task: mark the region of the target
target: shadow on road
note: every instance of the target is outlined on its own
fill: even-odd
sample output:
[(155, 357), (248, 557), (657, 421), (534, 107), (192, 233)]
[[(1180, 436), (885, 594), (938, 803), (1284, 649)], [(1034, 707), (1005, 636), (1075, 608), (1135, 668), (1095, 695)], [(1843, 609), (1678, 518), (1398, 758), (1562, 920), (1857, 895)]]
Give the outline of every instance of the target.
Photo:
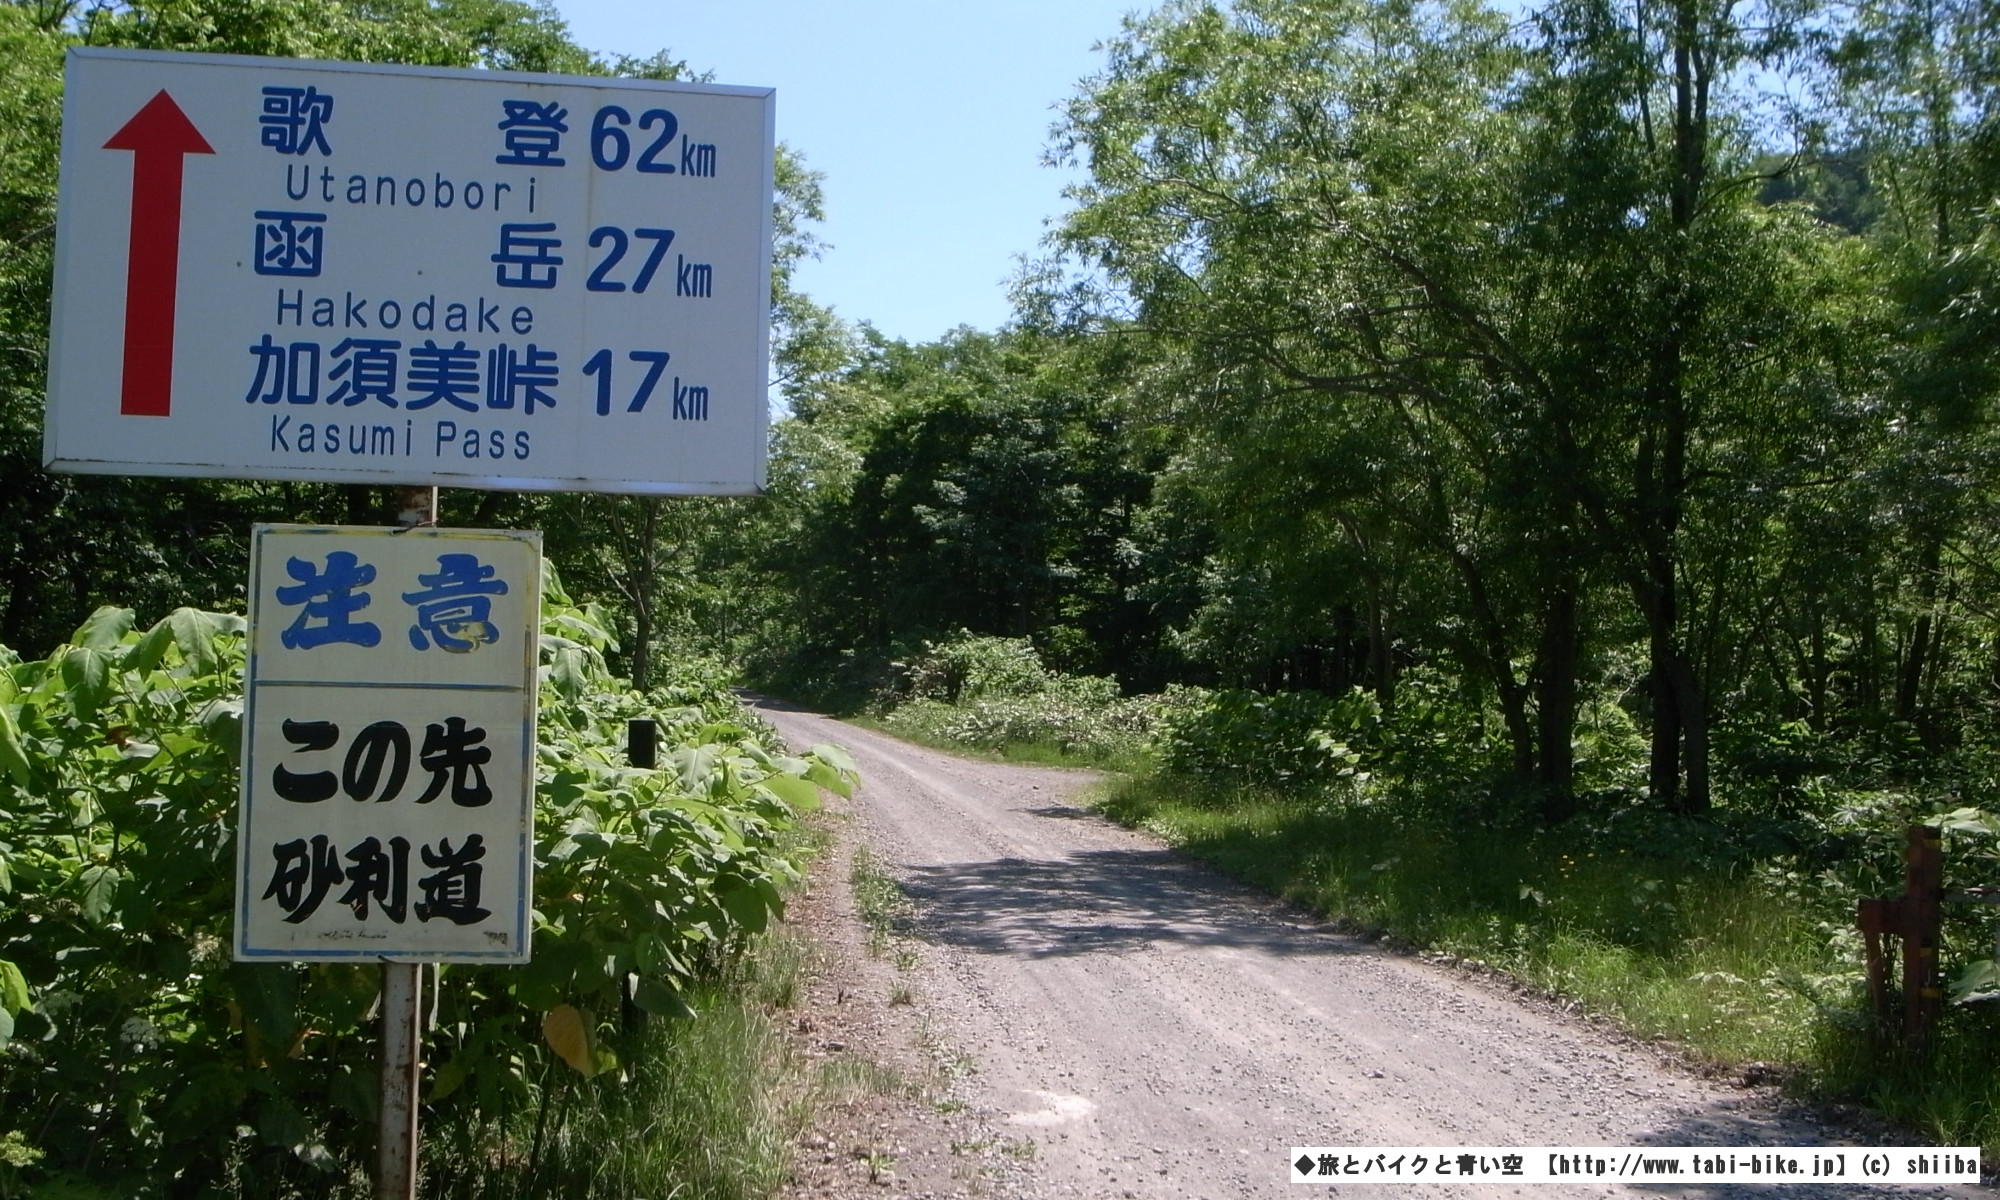
[(1291, 956), (1322, 956), (1363, 952), (1364, 947), (1350, 939), (1289, 927), (1262, 910), (1237, 899), (1168, 850), (1085, 850), (1059, 860), (1006, 859), (908, 868), (903, 888), (922, 908), (915, 929), (926, 939), (985, 953), (1041, 958), (1132, 951), (1154, 943), (1192, 947), (1223, 946)]

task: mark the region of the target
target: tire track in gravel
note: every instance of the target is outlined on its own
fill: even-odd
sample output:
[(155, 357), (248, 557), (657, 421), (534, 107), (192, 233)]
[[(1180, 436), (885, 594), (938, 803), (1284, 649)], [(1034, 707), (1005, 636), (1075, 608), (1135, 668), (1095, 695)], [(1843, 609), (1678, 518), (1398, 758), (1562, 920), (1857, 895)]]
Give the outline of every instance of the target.
[[(1089, 773), (964, 760), (804, 712), (769, 705), (759, 709), (795, 746), (834, 741), (850, 750), (861, 770), (858, 832), (919, 907), (915, 934), (932, 948), (919, 981), (933, 1024), (979, 1065), (971, 1087), (1004, 1125), (1036, 1141), (1039, 1176), (1024, 1197), (1277, 1197), (1303, 1194), (1287, 1178), (1292, 1145), (1821, 1145), (1853, 1140), (1768, 1096), (1699, 1079), (1662, 1063), (1653, 1052), (1481, 985), (1449, 970), (1302, 922), (1301, 914), (1073, 804)], [(1393, 1184), (1395, 1196), (1655, 1196), (1816, 1200), (1932, 1196), (1993, 1197), (1984, 1187), (1529, 1184)]]

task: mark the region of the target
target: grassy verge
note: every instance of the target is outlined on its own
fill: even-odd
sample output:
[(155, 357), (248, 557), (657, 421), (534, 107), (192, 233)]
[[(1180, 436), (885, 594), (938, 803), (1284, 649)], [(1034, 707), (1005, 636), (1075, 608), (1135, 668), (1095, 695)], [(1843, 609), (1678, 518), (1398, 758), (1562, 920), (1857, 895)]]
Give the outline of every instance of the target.
[(746, 955), (688, 996), (697, 1016), (676, 1020), (651, 1020), (620, 1039), (622, 1070), (586, 1080), (558, 1065), (543, 1080), (539, 1102), (490, 1126), (442, 1126), (426, 1131), (424, 1194), (456, 1200), (525, 1200), (530, 1197), (599, 1200), (671, 1195), (684, 1200), (749, 1200), (770, 1195), (784, 1179), (792, 1142), (810, 1116), (815, 1090), (812, 1069), (794, 1054), (778, 1021), (798, 991), (798, 976), (810, 951), (796, 931), (780, 926), (759, 937)]
[(982, 761), (1058, 767), (1085, 768), (1131, 773), (1147, 770), (1151, 765), (1150, 755), (1136, 741), (1111, 747), (1081, 746), (1048, 739), (1011, 739), (995, 742), (971, 743), (920, 722), (860, 714), (841, 718), (848, 723), (923, 746)]
[(2000, 1150), (2000, 1077), (1990, 1068), (2000, 1050), (2000, 1025), (1990, 1007), (1960, 1007), (1949, 1012), (1933, 1052), (1916, 1056), (1878, 1046), (1865, 1021), (1850, 889), (1789, 859), (1708, 861), (1675, 841), (1700, 836), (1696, 826), (1653, 825), (1644, 839), (1567, 837), (1475, 823), (1428, 820), (1374, 805), (1251, 790), (1207, 791), (1158, 775), (1135, 775), (1101, 784), (1097, 803), (1114, 819), (1154, 831), (1188, 854), (1333, 918), (1492, 967), (1613, 1018), (1641, 1036), (1670, 1039), (1699, 1061), (1773, 1064), (1796, 1091), (1813, 1097), (1864, 1102), (1928, 1139)]
[[(844, 1059), (816, 1062), (796, 1053), (785, 1031), (803, 997), (803, 975), (817, 951), (802, 931), (776, 923), (688, 997), (695, 1017), (650, 1021), (624, 1035), (617, 1048), (625, 1064), (621, 1071), (586, 1080), (558, 1066), (542, 1082), (546, 1099), (491, 1125), (426, 1130), (424, 1194), (452, 1200), (623, 1200), (670, 1196), (678, 1200), (756, 1200), (773, 1194), (787, 1177), (793, 1146), (822, 1105), (900, 1086)], [(817, 821), (794, 834), (786, 851), (793, 862), (808, 862), (825, 852), (829, 836)]]

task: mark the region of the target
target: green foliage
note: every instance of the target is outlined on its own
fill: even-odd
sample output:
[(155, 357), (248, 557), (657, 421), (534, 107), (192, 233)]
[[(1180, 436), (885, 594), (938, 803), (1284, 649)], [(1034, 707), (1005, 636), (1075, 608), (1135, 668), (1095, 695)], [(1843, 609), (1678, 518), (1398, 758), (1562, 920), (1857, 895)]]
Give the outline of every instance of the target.
[(1161, 767), (1193, 779), (1219, 784), (1236, 783), (1270, 787), (1303, 786), (1321, 787), (1338, 779), (1355, 777), (1361, 756), (1354, 746), (1374, 744), (1382, 713), (1372, 697), (1358, 689), (1340, 697), (1294, 692), (1263, 694), (1237, 690), (1213, 691), (1168, 710), (1157, 735)]
[(1855, 1001), (1860, 966), (1839, 932), (1852, 924), (1848, 891), (1782, 858), (1763, 867), (1690, 853), (1686, 827), (1659, 814), (1631, 810), (1646, 830), (1570, 828), (1557, 837), (1506, 824), (1484, 825), (1472, 836), (1461, 821), (1320, 791), (1225, 788), (1205, 791), (1173, 776), (1143, 776), (1111, 785), (1103, 802), (1110, 815), (1156, 831), (1186, 851), (1336, 919), (1393, 935), (1416, 946), (1482, 962), (1615, 1017), (1643, 1034), (1673, 1038), (1701, 1057), (1798, 1065), (1809, 1058), (1823, 1008), (1848, 1009)]
[(942, 642), (926, 642), (922, 653), (896, 665), (904, 676), (903, 691), (911, 698), (955, 703), (993, 697), (1037, 695), (1050, 689), (1053, 679), (1029, 639), (982, 636), (965, 631)]
[[(142, 631), (129, 609), (102, 608), (46, 660), (23, 662), (0, 650), (0, 894), (0, 1015), (0, 1124), (45, 1157), (36, 1169), (115, 1186), (121, 1195), (197, 1195), (205, 1186), (261, 1196), (324, 1192), (359, 1169), (371, 1139), (373, 1037), (364, 1020), (378, 986), (373, 968), (343, 964), (233, 964), (228, 961), (243, 657), (243, 619), (184, 608)], [(837, 750), (783, 755), (714, 680), (687, 680), (642, 696), (607, 674), (601, 655), (611, 640), (592, 610), (572, 604), (551, 576), (543, 631), (542, 741), (538, 752), (535, 950), (528, 968), (446, 968), (439, 1029), (432, 1035), (431, 1120), (479, 1123), (525, 1107), (545, 1084), (553, 1049), (589, 1074), (618, 1067), (616, 1015), (627, 989), (638, 1009), (670, 1018), (690, 1012), (690, 996), (782, 908), (778, 885), (794, 876), (780, 840), (822, 787), (849, 788), (853, 768)], [(625, 719), (642, 714), (660, 718), (667, 761), (655, 771), (621, 765)]]
[(1029, 636), (1051, 665), (1073, 673), (1103, 673), (1148, 658), (1158, 637), (1158, 626), (1125, 587), (1126, 535), (1150, 482), (1121, 446), (1122, 416), (1107, 395), (1132, 364), (1123, 348), (1050, 339), (1022, 331), (988, 335), (965, 329), (924, 347), (870, 338), (850, 366), (793, 398), (793, 413), (774, 434), (772, 506), (756, 556), (778, 598), (748, 663), (753, 680), (784, 693), (853, 707), (889, 683), (899, 651), (964, 630), (999, 637)]
[(1142, 753), (1161, 707), (1156, 697), (1120, 697), (1116, 681), (1108, 677), (1072, 675), (1048, 669), (1030, 641), (962, 633), (942, 643), (926, 643), (923, 652), (895, 665), (902, 674), (902, 688), (878, 701), (890, 707), (881, 722), (888, 731), (926, 743), (1031, 757), (1042, 748), (1058, 758), (1107, 763), (1131, 760)]

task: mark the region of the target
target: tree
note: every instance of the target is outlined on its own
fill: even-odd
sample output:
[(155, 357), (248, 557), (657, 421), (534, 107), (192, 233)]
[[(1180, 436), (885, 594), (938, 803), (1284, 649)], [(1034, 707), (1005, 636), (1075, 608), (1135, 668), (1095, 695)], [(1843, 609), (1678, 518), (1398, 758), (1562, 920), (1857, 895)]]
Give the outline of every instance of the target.
[(851, 692), (879, 684), (888, 657), (958, 631), (1034, 637), (1053, 664), (1072, 670), (1103, 670), (1136, 656), (1146, 637), (1140, 603), (1128, 597), (1120, 545), (1149, 485), (1146, 475), (1127, 464), (1116, 417), (1106, 403), (1106, 383), (1121, 367), (1086, 349), (1019, 331), (988, 336), (963, 328), (932, 344), (913, 346), (871, 335), (858, 363), (811, 394), (800, 395), (780, 429), (772, 476), (775, 507), (764, 562), (777, 588), (795, 608), (776, 619), (759, 674), (797, 690)]
[(1261, 528), (1238, 521), (1252, 548), (1313, 543), (1297, 531), (1316, 521), (1345, 536), (1371, 611), (1421, 577), (1447, 610), (1398, 613), (1384, 623), (1426, 628), (1491, 690), (1508, 733), (1515, 773), (1544, 787), (1552, 818), (1565, 812), (1582, 631), (1597, 582), (1616, 581), (1628, 594), (1650, 645), (1653, 796), (1667, 807), (1708, 806), (1708, 707), (1685, 589), (1696, 552), (1689, 512), (1727, 511), (1767, 464), (1743, 458), (1761, 396), (1822, 351), (1807, 285), (1824, 234), (1793, 212), (1760, 208), (1734, 169), (1753, 157), (1721, 110), (1721, 82), (1753, 56), (1742, 16), (1690, 0), (1659, 15), (1592, 2), (1552, 4), (1520, 33), (1480, 4), (1242, 3), (1179, 3), (1128, 24), (1101, 74), (1070, 105), (1057, 153), (1090, 167), (1059, 244), (1129, 301), (1138, 328), (1176, 348), (1182, 368), (1152, 411), (1184, 427), (1235, 511), (1271, 517)]

